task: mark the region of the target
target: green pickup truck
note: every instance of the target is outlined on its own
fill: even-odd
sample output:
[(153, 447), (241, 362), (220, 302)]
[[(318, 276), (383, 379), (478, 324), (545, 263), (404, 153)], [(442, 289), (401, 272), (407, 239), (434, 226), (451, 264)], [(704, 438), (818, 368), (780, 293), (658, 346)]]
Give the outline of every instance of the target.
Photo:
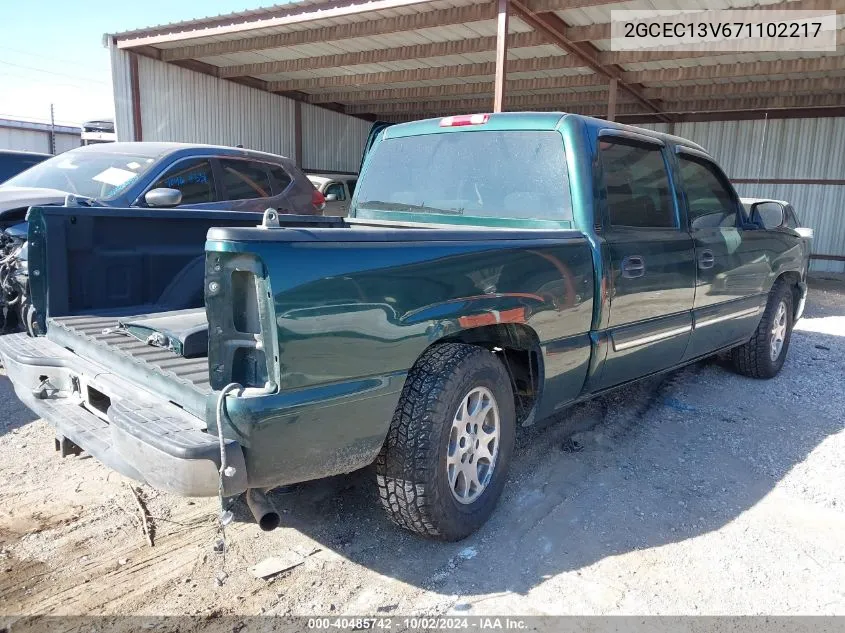
[(10, 335), (0, 338), (0, 356), (20, 399), (56, 427), (56, 445), (63, 455), (84, 450), (127, 476), (179, 495), (231, 497), (242, 493), (263, 530), (278, 526), (279, 516), (264, 493), (275, 487), (348, 472), (373, 464), (382, 503), (395, 524), (444, 541), (464, 538), (488, 519), (505, 484), (517, 429), (619, 386), (729, 349), (739, 374), (771, 379), (781, 368), (806, 297), (807, 253), (799, 235), (787, 225), (766, 231), (753, 205), (746, 212), (726, 176), (702, 147), (680, 138), (581, 116), (558, 113), (511, 113), (449, 117), (393, 126), (381, 131), (368, 152), (347, 218), (306, 217), (169, 210), (166, 226), (154, 210), (105, 211), (94, 208), (34, 208), (29, 212), (31, 286), (43, 336)]

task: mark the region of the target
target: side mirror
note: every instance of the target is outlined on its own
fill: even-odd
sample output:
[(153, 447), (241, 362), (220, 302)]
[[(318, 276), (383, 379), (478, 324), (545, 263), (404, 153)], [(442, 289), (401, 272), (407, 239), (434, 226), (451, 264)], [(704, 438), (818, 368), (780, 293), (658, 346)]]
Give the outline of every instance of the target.
[(153, 207), (165, 208), (178, 206), (182, 200), (182, 195), (181, 190), (169, 188), (156, 188), (149, 191), (145, 194), (144, 199), (148, 206)]
[(782, 227), (785, 221), (785, 212), (783, 207), (780, 203), (773, 201), (765, 201), (754, 203), (751, 207), (751, 221), (768, 230)]
[(331, 193), (325, 195), (325, 200), (328, 201), (337, 201), (338, 199), (338, 195), (333, 193)]
[(799, 227), (795, 229), (795, 230), (798, 235), (802, 238), (809, 239), (813, 239), (814, 235), (814, 231), (812, 228), (804, 227)]

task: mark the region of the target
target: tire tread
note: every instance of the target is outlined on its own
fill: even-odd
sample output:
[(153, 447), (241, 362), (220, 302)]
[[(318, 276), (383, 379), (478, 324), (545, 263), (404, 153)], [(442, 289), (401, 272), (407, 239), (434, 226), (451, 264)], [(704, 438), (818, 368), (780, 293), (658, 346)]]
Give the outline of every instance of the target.
[(396, 525), (425, 536), (449, 540), (462, 537), (444, 532), (438, 519), (441, 502), (439, 490), (435, 483), (439, 444), (443, 425), (451, 422), (442, 415), (451, 400), (450, 383), (466, 363), (478, 356), (477, 362), (500, 363), (490, 352), (483, 348), (461, 343), (445, 343), (432, 347), (425, 352), (409, 372), (382, 449), (376, 459), (376, 481), (380, 500), (389, 517)]
[[(762, 379), (770, 378), (777, 374), (780, 369), (782, 362), (775, 368), (769, 356), (769, 336), (775, 311), (781, 300), (786, 300), (788, 314), (792, 312), (792, 293), (790, 288), (784, 281), (778, 281), (772, 289), (764, 313), (754, 334), (748, 342), (731, 350), (732, 363), (736, 371), (745, 376)], [(788, 337), (782, 351), (782, 358), (788, 352)], [(791, 318), (788, 316), (790, 324), (791, 329)], [(788, 330), (787, 337), (791, 334)]]

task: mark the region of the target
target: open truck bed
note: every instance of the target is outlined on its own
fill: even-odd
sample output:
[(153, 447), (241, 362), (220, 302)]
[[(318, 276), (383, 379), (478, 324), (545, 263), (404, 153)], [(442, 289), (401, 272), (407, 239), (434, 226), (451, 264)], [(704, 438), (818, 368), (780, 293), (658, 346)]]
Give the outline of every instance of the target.
[[(213, 401), (207, 354), (207, 335), (200, 354), (188, 357), (169, 346), (154, 345), (130, 332), (129, 325), (154, 323), (166, 317), (173, 321), (186, 320), (197, 329), (206, 329), (203, 285), (206, 233), (214, 226), (244, 227), (260, 225), (264, 214), (222, 211), (44, 207), (30, 210), (30, 259), (33, 294), (44, 336), (30, 337), (23, 333), (0, 337), (0, 356), (21, 400), (56, 427), (56, 447), (64, 454), (85, 450), (119, 472), (167, 491), (205, 497), (218, 494), (217, 472), (220, 448), (216, 435), (208, 434), (206, 420)], [(234, 494), (247, 488), (241, 449), (232, 441), (225, 442), (228, 459), (239, 473), (227, 481), (227, 493)], [(335, 226), (337, 219), (290, 215), (287, 221), (304, 226)]]

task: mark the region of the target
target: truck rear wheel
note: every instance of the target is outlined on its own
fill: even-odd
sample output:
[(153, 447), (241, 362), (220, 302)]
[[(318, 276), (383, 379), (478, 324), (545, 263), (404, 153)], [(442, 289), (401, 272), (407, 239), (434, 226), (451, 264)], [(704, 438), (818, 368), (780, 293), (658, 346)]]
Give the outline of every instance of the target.
[(514, 397), (507, 371), (494, 354), (484, 348), (451, 342), (427, 350), (410, 371), (383, 447), (376, 461), (377, 482), (382, 503), (390, 517), (397, 525), (426, 536), (448, 541), (460, 540), (478, 529), (490, 516), (503, 489), (514, 445), (515, 425)]
[(748, 342), (731, 350), (733, 364), (738, 373), (755, 378), (772, 378), (778, 374), (784, 363), (788, 350), (793, 324), (793, 296), (790, 288), (786, 283), (778, 282), (770, 293), (766, 308), (756, 331)]

